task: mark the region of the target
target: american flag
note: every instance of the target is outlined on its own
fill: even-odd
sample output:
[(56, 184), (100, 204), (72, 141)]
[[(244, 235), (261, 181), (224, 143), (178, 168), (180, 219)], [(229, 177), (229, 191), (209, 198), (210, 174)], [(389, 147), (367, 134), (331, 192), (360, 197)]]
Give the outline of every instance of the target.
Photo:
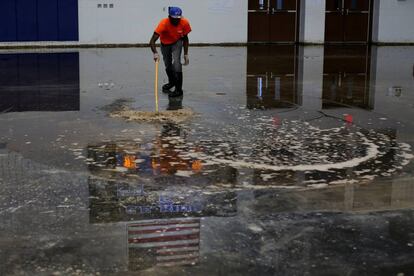
[(194, 264), (199, 261), (200, 237), (200, 218), (175, 218), (173, 219), (158, 219), (135, 222), (127, 225), (128, 239), (128, 247), (130, 264), (130, 268), (137, 269), (155, 265), (160, 266), (174, 266)]

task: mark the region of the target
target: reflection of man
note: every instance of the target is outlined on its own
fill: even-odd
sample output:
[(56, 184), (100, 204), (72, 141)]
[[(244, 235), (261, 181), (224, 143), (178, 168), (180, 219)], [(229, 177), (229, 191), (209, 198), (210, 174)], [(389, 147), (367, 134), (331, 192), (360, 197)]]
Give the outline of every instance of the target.
[(179, 125), (172, 123), (166, 123), (162, 129), (161, 135), (154, 144), (157, 148), (157, 152), (159, 152), (159, 156), (158, 160), (159, 168), (162, 173), (175, 174), (178, 170), (183, 171), (189, 171), (191, 168), (191, 161), (182, 159), (178, 150), (177, 152), (177, 146), (183, 147), (185, 146), (185, 142), (181, 140), (177, 140), (176, 143), (171, 143), (170, 137), (181, 137), (181, 133), (182, 129)]
[[(170, 96), (175, 97), (183, 95), (182, 85), (183, 79), (181, 57), (182, 48), (184, 47), (184, 65), (188, 65), (189, 63), (188, 49), (189, 45), (188, 35), (191, 31), (191, 27), (189, 21), (182, 17), (182, 12), (180, 8), (176, 7), (169, 7), (169, 17), (162, 19), (155, 30), (150, 42), (150, 46), (154, 56), (156, 63), (159, 59), (159, 55), (155, 46), (155, 42), (160, 38), (161, 42), (161, 50), (169, 82), (162, 87), (164, 93), (169, 93)], [(169, 91), (174, 87), (176, 88), (173, 92)]]

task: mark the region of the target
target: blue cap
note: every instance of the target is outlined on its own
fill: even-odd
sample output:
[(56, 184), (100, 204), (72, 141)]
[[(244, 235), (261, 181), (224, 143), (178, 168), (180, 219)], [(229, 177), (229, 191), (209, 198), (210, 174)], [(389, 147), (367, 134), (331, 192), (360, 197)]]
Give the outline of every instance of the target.
[(182, 14), (182, 10), (178, 7), (169, 7), (169, 16), (171, 16), (173, 18), (181, 18)]

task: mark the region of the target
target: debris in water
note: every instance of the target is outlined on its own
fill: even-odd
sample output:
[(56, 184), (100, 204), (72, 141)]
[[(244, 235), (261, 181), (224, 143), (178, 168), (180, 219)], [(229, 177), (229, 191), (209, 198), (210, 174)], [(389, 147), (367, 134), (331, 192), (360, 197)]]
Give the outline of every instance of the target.
[(175, 174), (176, 176), (189, 177), (194, 174), (193, 172), (189, 171), (178, 170)]
[(110, 117), (117, 118), (122, 118), (128, 121), (156, 122), (165, 122), (180, 123), (192, 118), (196, 115), (192, 110), (188, 108), (176, 110), (171, 110), (161, 111), (157, 113), (156, 112), (142, 111), (132, 110), (126, 109), (119, 111), (114, 111), (110, 113)]

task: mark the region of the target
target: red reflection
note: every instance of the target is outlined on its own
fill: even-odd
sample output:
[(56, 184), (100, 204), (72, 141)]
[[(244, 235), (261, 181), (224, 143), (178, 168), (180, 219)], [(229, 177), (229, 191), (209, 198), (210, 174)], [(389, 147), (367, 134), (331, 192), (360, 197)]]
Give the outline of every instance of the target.
[(280, 126), (281, 124), (281, 120), (278, 116), (274, 116), (273, 119), (273, 125), (276, 126)]
[(345, 121), (348, 123), (353, 123), (353, 116), (349, 114), (346, 114), (344, 117)]

